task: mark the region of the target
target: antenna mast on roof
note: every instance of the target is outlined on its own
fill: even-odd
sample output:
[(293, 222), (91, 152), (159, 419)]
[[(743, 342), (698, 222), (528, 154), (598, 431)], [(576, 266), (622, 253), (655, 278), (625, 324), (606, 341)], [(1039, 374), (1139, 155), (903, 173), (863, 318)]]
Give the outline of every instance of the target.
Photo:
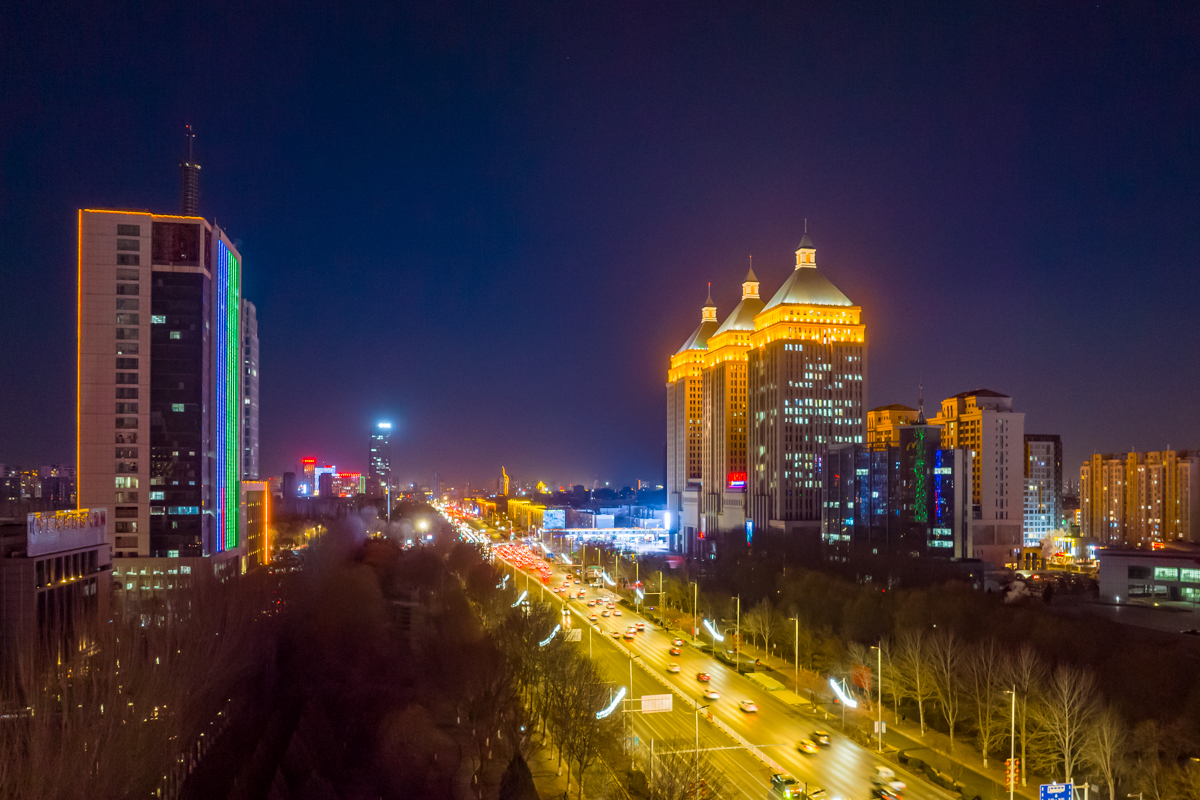
[(181, 197), (181, 213), (186, 216), (195, 216), (198, 211), (199, 187), (199, 175), (200, 167), (194, 160), (193, 148), (195, 135), (189, 123), (185, 128), (185, 135), (188, 141), (188, 156), (187, 161), (180, 165), (182, 178)]

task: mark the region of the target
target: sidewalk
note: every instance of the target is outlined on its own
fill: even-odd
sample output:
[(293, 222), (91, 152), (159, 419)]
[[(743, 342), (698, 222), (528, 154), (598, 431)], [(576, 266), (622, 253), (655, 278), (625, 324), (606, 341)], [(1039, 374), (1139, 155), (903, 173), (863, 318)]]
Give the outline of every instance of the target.
[[(885, 748), (910, 752), (913, 756), (962, 782), (969, 798), (978, 795), (985, 800), (999, 800), (1009, 795), (1004, 773), (1004, 763), (1010, 753), (1007, 748), (1001, 753), (993, 753), (986, 768), (965, 724), (957, 726), (953, 755), (950, 755), (949, 735), (927, 728), (925, 735), (921, 736), (918, 723), (911, 720), (898, 721), (885, 703), (882, 716), (887, 726), (884, 742)], [(804, 698), (814, 692), (820, 703), (832, 703), (832, 694), (824, 678), (803, 668), (799, 669), (799, 688), (794, 679), (795, 671), (791, 663), (778, 657), (765, 655), (759, 647), (744, 647), (743, 652), (757, 655), (770, 675)], [(847, 712), (847, 726), (854, 717), (854, 725), (872, 728), (877, 715), (873, 697), (862, 710)], [(1023, 774), (1026, 786), (1016, 786), (1015, 795), (1030, 800), (1038, 800), (1038, 784), (1052, 782), (1041, 776)], [(828, 721), (840, 724), (840, 714), (831, 714)], [(927, 717), (932, 709), (927, 705)], [(801, 707), (801, 713), (811, 713)]]

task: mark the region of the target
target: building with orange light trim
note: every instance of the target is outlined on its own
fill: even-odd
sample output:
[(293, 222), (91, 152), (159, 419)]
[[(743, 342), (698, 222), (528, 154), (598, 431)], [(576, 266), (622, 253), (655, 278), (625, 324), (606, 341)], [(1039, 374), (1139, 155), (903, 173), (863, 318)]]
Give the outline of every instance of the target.
[(683, 345), (671, 358), (667, 384), (667, 511), (670, 516), (668, 528), (672, 533), (672, 549), (692, 553), (692, 544), (700, 532), (700, 514), (702, 469), (703, 359), (709, 337), (717, 330), (716, 306), (711, 299), (711, 290), (704, 306), (700, 323)]
[(714, 534), (743, 534), (746, 520), (746, 482), (748, 447), (748, 411), (747, 368), (755, 318), (763, 309), (759, 281), (751, 267), (742, 284), (742, 297), (739, 303), (708, 339), (702, 357), (701, 468), (702, 491), (701, 502), (701, 530), (707, 538)]
[(815, 247), (806, 233), (798, 246), (794, 271), (755, 318), (748, 360), (748, 407), (749, 415), (747, 507), (755, 531), (819, 536), (821, 525), (821, 481), (826, 449), (833, 444), (863, 444), (867, 372), (867, 339), (861, 308), (853, 304), (817, 267)]

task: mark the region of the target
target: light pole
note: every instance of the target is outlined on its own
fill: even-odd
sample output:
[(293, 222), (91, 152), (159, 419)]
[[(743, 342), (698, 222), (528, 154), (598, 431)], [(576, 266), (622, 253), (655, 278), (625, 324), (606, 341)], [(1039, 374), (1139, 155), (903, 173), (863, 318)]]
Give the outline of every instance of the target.
[(1016, 779), (1017, 775), (1015, 770), (1019, 768), (1015, 759), (1015, 718), (1016, 698), (1015, 683), (1013, 689), (1009, 692), (1012, 696), (1010, 731), (1010, 758), (1009, 762), (1010, 766), (1009, 783), (1009, 800), (1013, 800), (1014, 796)]
[(872, 649), (877, 649), (877, 672), (876, 679), (878, 684), (877, 715), (878, 752), (882, 753), (882, 739), (883, 733), (882, 710), (882, 647), (873, 645)]
[(698, 795), (699, 785), (699, 770), (698, 755), (699, 751), (698, 728), (698, 717), (699, 711), (709, 707), (708, 703), (704, 706), (697, 704), (695, 708), (694, 721), (695, 719), (695, 739), (693, 796)]
[(740, 595), (736, 598), (737, 602), (736, 633), (735, 640), (735, 672), (740, 675)]
[(799, 687), (798, 680), (798, 617), (794, 617), (793, 621), (795, 625), (794, 638), (794, 687), (793, 691), (798, 692)]
[(693, 646), (695, 646), (696, 640), (696, 628), (698, 597), (698, 584), (693, 582), (694, 591), (693, 606), (692, 635), (691, 637)]

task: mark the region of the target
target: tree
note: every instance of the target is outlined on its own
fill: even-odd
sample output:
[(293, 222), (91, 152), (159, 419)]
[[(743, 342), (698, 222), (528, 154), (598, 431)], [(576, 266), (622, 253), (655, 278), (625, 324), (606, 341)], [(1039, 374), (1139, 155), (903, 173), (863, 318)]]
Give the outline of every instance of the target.
[(950, 751), (953, 752), (956, 722), (961, 714), (962, 702), (962, 684), (961, 675), (964, 658), (961, 641), (957, 639), (953, 633), (947, 630), (941, 630), (929, 640), (929, 655), (930, 673), (939, 707), (948, 726)]
[(573, 660), (568, 681), (568, 689), (565, 696), (569, 710), (566, 717), (568, 723), (565, 732), (566, 749), (572, 760), (578, 767), (579, 797), (582, 798), (583, 778), (587, 769), (597, 757), (600, 743), (619, 735), (614, 726), (614, 715), (599, 720), (596, 713), (609, 706), (611, 690), (604, 680), (596, 663), (584, 656)]
[[(1014, 656), (1004, 659), (1004, 682), (1014, 688), (1017, 694), (1016, 707), (1016, 725), (1020, 739), (1020, 764), (1027, 765), (1027, 761), (1031, 700), (1036, 700), (1046, 675), (1046, 667), (1033, 649), (1026, 643)], [(1028, 769), (1020, 769), (1022, 786), (1026, 786)]]
[(764, 644), (764, 649), (769, 655), (769, 640), (779, 632), (782, 625), (782, 619), (779, 613), (773, 606), (768, 598), (765, 598), (747, 614), (742, 626), (744, 630), (749, 632), (753, 638), (762, 637)]
[[(682, 800), (702, 796), (710, 800), (720, 800), (737, 796), (737, 792), (714, 762), (709, 751), (696, 752), (693, 741), (685, 739), (669, 739), (661, 743), (653, 757), (648, 753), (643, 754), (642, 767), (646, 774), (650, 800)], [(698, 781), (703, 790), (698, 792), (693, 788)]]
[(1063, 768), (1064, 782), (1070, 782), (1076, 768), (1080, 764), (1086, 731), (1096, 711), (1096, 685), (1094, 676), (1090, 673), (1068, 665), (1060, 665), (1054, 669), (1042, 694), (1042, 701), (1034, 709), (1034, 716), (1041, 732), (1049, 743), (1055, 763)]
[(920, 630), (909, 630), (901, 634), (898, 644), (896, 661), (899, 675), (905, 684), (906, 690), (905, 694), (917, 704), (919, 716), (920, 732), (923, 737), (926, 731), (925, 716), (925, 705), (936, 697), (936, 690), (930, 668), (929, 642)]
[(1125, 755), (1128, 748), (1128, 735), (1125, 722), (1111, 706), (1105, 706), (1095, 715), (1088, 727), (1084, 747), (1084, 759), (1101, 773), (1108, 787), (1110, 800), (1115, 800), (1115, 788), (1117, 776), (1123, 771), (1125, 764)]
[(1008, 735), (1010, 723), (1005, 695), (1004, 663), (999, 645), (994, 639), (987, 639), (969, 651), (964, 661), (964, 678), (972, 716), (971, 722), (976, 732), (984, 766), (988, 767), (989, 755)]

